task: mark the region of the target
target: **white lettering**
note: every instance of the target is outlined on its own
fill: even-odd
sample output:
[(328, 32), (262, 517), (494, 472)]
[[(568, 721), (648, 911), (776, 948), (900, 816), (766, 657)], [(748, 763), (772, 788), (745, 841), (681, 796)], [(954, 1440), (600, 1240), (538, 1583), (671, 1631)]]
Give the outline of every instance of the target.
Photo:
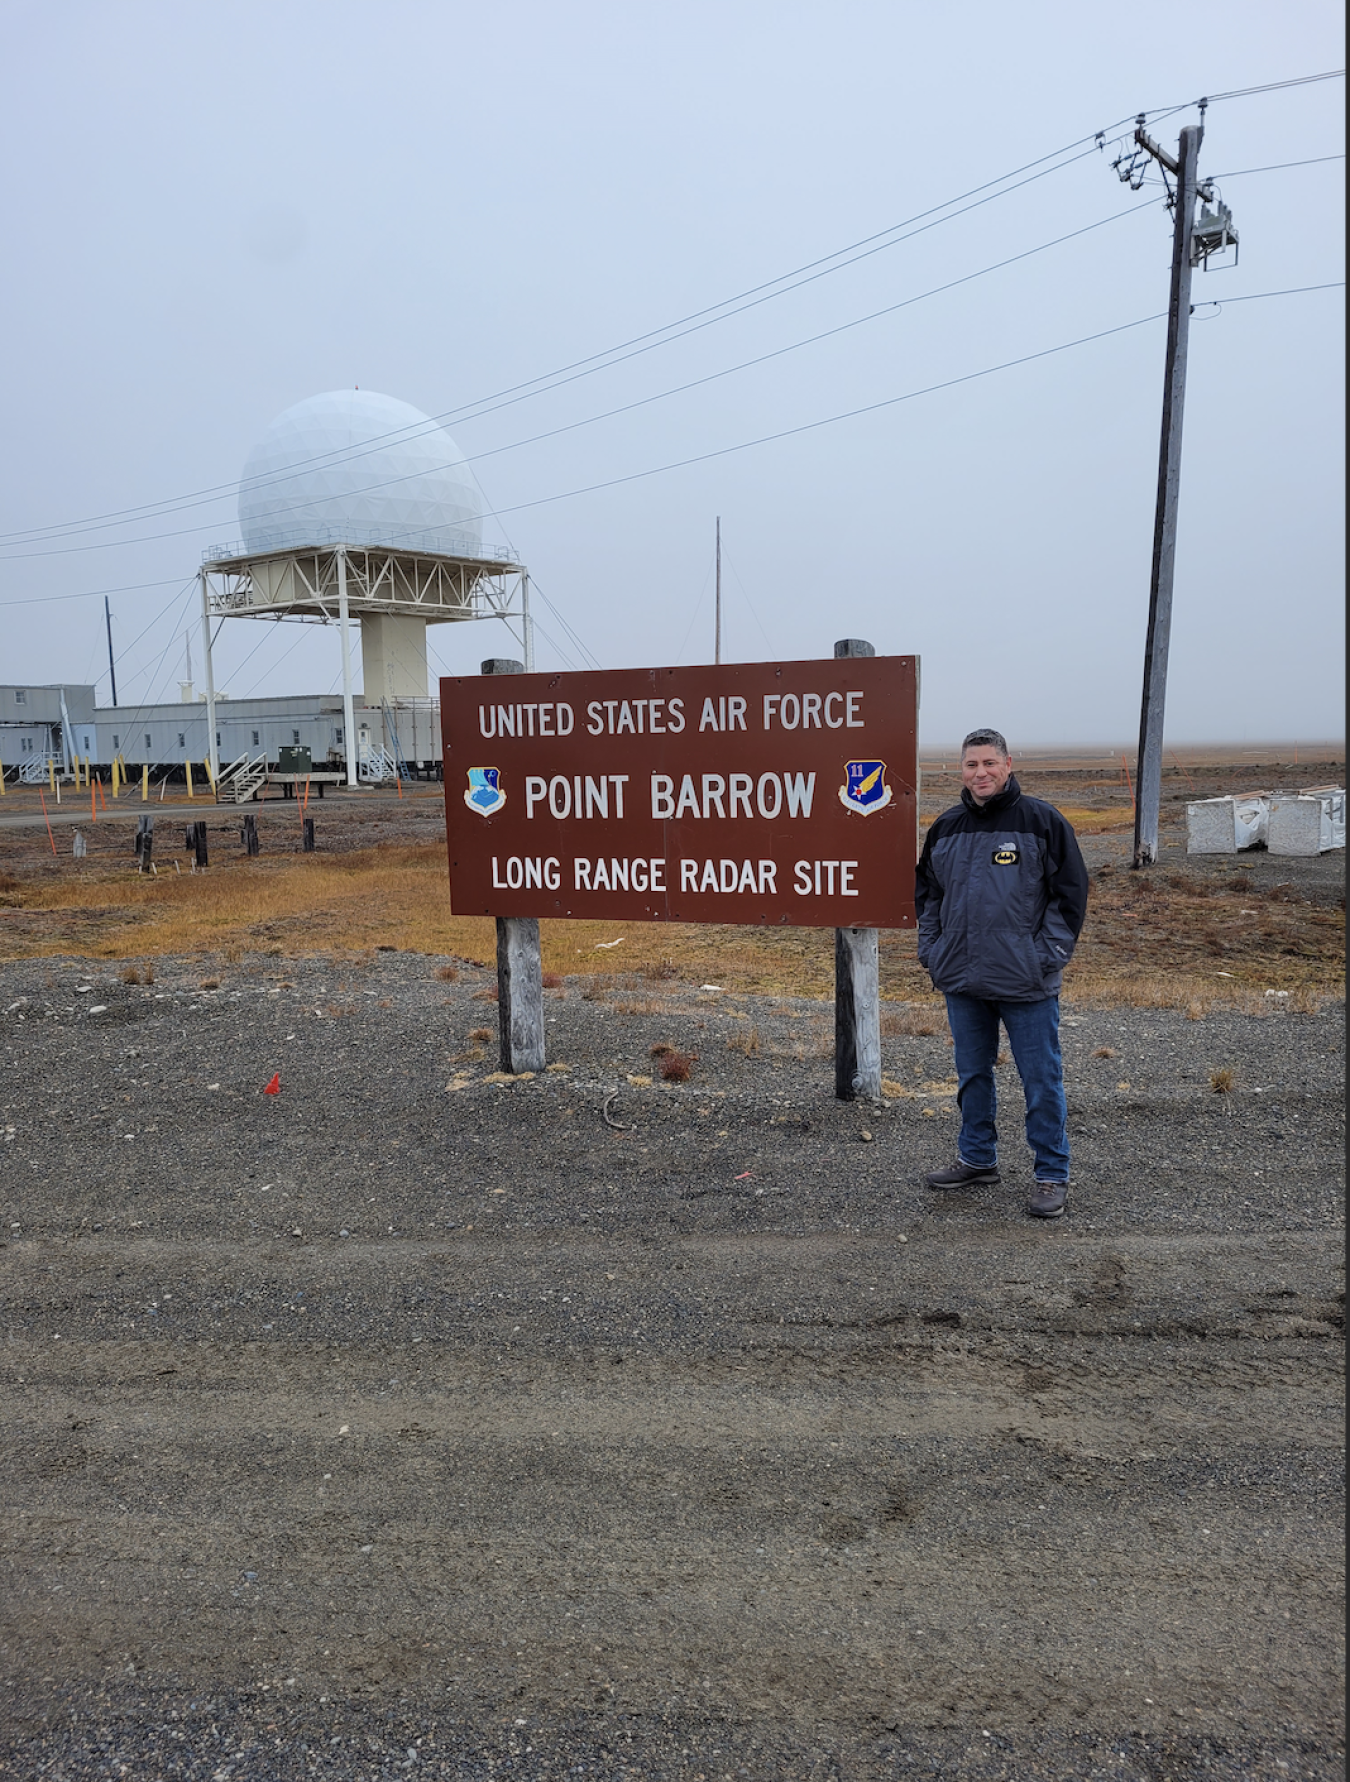
[(699, 728), (700, 733), (709, 728), (717, 731), (720, 727), (717, 713), (713, 705), (711, 697), (705, 697)]
[(532, 738), (535, 734), (535, 714), (539, 708), (537, 704), (526, 704), (517, 709), (527, 714), (527, 721), (528, 729), (521, 734), (527, 734)]
[(559, 702), (556, 707), (557, 733), (560, 737), (570, 735), (574, 729), (575, 715), (570, 704)]
[(647, 862), (641, 859), (631, 861), (631, 884), (633, 891), (644, 892), (648, 889), (647, 876)]
[(497, 705), (496, 711), (496, 728), (498, 737), (516, 736), (515, 707)]
[(546, 703), (539, 706), (539, 736), (552, 736), (556, 733), (551, 727), (554, 708), (551, 704)]
[(784, 774), (784, 779), (789, 815), (810, 817), (812, 806), (816, 776), (814, 772), (808, 776)]
[(589, 859), (574, 857), (574, 889), (591, 889), (590, 878), (590, 864)]
[(672, 819), (675, 814), (672, 776), (653, 773), (651, 777), (651, 812), (653, 820), (663, 821)]
[(758, 861), (759, 877), (758, 891), (761, 896), (768, 894), (776, 895), (776, 863), (770, 860), (762, 860)]
[(602, 715), (600, 702), (593, 701), (588, 703), (587, 709), (588, 717), (587, 729), (589, 734), (594, 735), (602, 734), (605, 727)]
[(747, 702), (743, 696), (731, 696), (727, 702), (727, 717), (726, 728), (746, 730), (745, 717)]
[[(619, 721), (616, 728), (618, 733), (622, 733), (626, 730), (630, 733), (635, 733), (638, 728), (635, 724), (629, 702), (623, 701), (620, 707)], [(641, 702), (637, 702), (639, 707), (639, 715), (641, 715)]]
[(843, 704), (843, 695), (836, 691), (828, 694), (825, 699), (824, 706), (824, 717), (826, 726), (833, 729), (843, 727), (844, 718), (831, 715), (834, 704)]
[(544, 873), (544, 883), (547, 888), (555, 890), (559, 888), (561, 883), (560, 862), (556, 857), (551, 857), (545, 862)]
[(703, 796), (703, 818), (709, 819), (711, 807), (715, 804), (718, 817), (725, 819), (725, 811), (723, 805), (725, 782), (721, 775), (711, 774), (704, 774), (702, 778)]
[[(761, 817), (771, 821), (777, 817), (782, 805), (782, 786), (777, 774), (767, 773), (760, 776), (757, 787), (757, 806)], [(772, 808), (768, 808), (766, 800), (766, 788), (771, 789), (773, 798)]]
[(677, 697), (669, 700), (668, 727), (672, 733), (679, 734), (685, 729), (686, 725), (683, 709), (683, 699)]
[(739, 882), (735, 888), (741, 892), (749, 891), (753, 894), (756, 890), (756, 877), (753, 863), (746, 859), (741, 867)]
[(622, 819), (624, 815), (623, 786), (628, 783), (629, 776), (625, 774), (607, 776), (615, 791), (615, 814), (617, 819)]
[(664, 884), (664, 872), (665, 862), (664, 858), (655, 858), (649, 861), (650, 875), (650, 883), (649, 887), (652, 892), (664, 892), (666, 888)]
[(798, 696), (792, 693), (782, 695), (780, 707), (780, 723), (785, 730), (795, 730), (798, 726), (800, 719), (800, 702)]
[(665, 734), (665, 725), (661, 720), (661, 709), (666, 702), (662, 699), (653, 698), (649, 702), (649, 729), (652, 734)]
[(527, 813), (527, 819), (533, 817), (534, 805), (544, 799), (547, 794), (547, 783), (542, 776), (527, 775), (525, 785)]
[(698, 861), (682, 858), (680, 862), (681, 882), (681, 891), (697, 891)]
[(542, 888), (542, 861), (538, 858), (527, 858), (524, 862), (524, 883), (526, 888)]
[(485, 707), (480, 704), (479, 711), (480, 735), (487, 740), (496, 736), (496, 715), (495, 710), (492, 706)]
[(572, 808), (572, 788), (568, 778), (560, 775), (552, 778), (549, 783), (548, 795), (550, 812), (557, 819), (561, 820), (570, 816)]
[(505, 888), (505, 882), (500, 879), (498, 858), (494, 856), (492, 859), (492, 883), (494, 888)]
[(748, 819), (752, 816), (750, 801), (753, 788), (753, 781), (751, 775), (740, 773), (732, 773), (729, 777), (729, 798), (731, 817), (736, 818), (738, 802), (743, 806), (743, 814)]
[(855, 861), (840, 861), (840, 895), (845, 896), (860, 896), (859, 890), (851, 885), (852, 876), (859, 863)]
[(847, 705), (846, 727), (855, 728), (865, 727), (865, 722), (863, 718), (857, 715), (857, 709), (863, 697), (862, 692), (850, 692), (846, 695)]
[(604, 859), (600, 859), (595, 862), (592, 889), (597, 891), (602, 889), (608, 891), (612, 889)]
[[(586, 796), (586, 818), (597, 816), (608, 819), (608, 802), (609, 792), (608, 781), (602, 776), (598, 779), (588, 775), (585, 782)], [(578, 800), (578, 815), (582, 814)]]
[(705, 860), (699, 890), (717, 892), (719, 887), (715, 863), (711, 860)]
[(805, 693), (802, 697), (802, 725), (803, 729), (812, 727), (821, 728), (821, 696), (816, 693)]
[(701, 816), (698, 800), (691, 775), (685, 774), (682, 779), (680, 792), (675, 814), (676, 821), (688, 810), (696, 818)]
[(779, 703), (779, 695), (765, 695), (763, 700), (764, 710), (764, 728), (767, 732), (771, 727), (774, 709)]
[(811, 882), (810, 863), (805, 861), (797, 861), (794, 866), (794, 891), (801, 896), (809, 895), (811, 891)]
[(506, 870), (508, 888), (517, 889), (522, 887), (524, 880), (524, 869), (523, 862), (520, 857), (508, 857)]

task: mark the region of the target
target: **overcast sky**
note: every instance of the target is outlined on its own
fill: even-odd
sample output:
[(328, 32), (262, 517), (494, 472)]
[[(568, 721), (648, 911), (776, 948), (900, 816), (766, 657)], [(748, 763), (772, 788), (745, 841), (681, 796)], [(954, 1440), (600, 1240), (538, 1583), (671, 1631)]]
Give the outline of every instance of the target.
[[(1171, 147), (1196, 98), (1342, 67), (1342, 9), (1328, 0), (1139, 0), (1132, 6), (682, 0), (678, 5), (232, 0), (231, 5), (9, 1), (0, 11), (5, 260), (0, 326), (6, 357), (0, 526), (0, 680), (108, 683), (102, 593), (112, 593), (120, 700), (175, 697), (202, 550), (238, 536), (233, 485), (250, 447), (278, 412), (315, 392), (359, 384), (444, 416), (773, 280), (1050, 155), (1046, 176), (731, 318), (534, 398), (447, 423), (486, 495), (485, 533), (517, 547), (541, 594), (540, 667), (711, 661), (714, 516), (723, 517), (726, 657), (744, 660), (822, 656), (844, 634), (922, 658), (922, 737), (933, 746), (993, 722), (1017, 744), (1134, 740), (1147, 606), (1164, 344), (1162, 319), (848, 419), (674, 469), (662, 469), (1160, 315), (1167, 301), (1171, 227), (1158, 183), (1131, 194), (1090, 142), (1145, 109)], [(1168, 712), (1170, 740), (1334, 739), (1343, 727), (1343, 289), (1239, 303), (1228, 299), (1343, 279), (1344, 161), (1245, 173), (1343, 152), (1343, 80), (1212, 103), (1200, 166), (1221, 181), (1242, 239), (1238, 268), (1196, 276)], [(321, 628), (232, 622), (221, 631), (216, 681), (234, 696), (336, 688), (337, 636)], [(458, 673), (514, 648), (496, 623), (433, 628), (433, 666)], [(201, 492), (210, 500), (92, 533), (74, 523)], [(715, 380), (582, 427), (573, 424), (723, 371)]]

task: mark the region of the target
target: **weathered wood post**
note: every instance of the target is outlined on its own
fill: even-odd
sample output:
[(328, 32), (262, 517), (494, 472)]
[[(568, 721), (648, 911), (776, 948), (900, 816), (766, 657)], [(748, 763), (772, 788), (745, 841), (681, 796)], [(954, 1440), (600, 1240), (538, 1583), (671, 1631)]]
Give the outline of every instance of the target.
[[(847, 928), (835, 930), (835, 1077), (837, 1098), (847, 1100), (859, 1099), (881, 1100), (881, 1073), (878, 930), (871, 928)], [(874, 657), (874, 645), (862, 639), (841, 639), (834, 644), (835, 658)]]
[(302, 852), (315, 852), (315, 820), (305, 817), (302, 821)]
[[(538, 918), (500, 917), (496, 919), (500, 1068), (512, 1074), (543, 1071), (545, 1064), (545, 1033), (541, 957)], [(524, 663), (509, 659), (495, 658), (481, 662), (483, 675), (524, 673)]]
[(242, 839), (246, 856), (252, 857), (258, 855), (260, 851), (260, 845), (257, 830), (256, 817), (252, 815), (245, 815), (243, 819)]
[(154, 820), (152, 816), (143, 815), (139, 818), (135, 846), (135, 850), (140, 862), (140, 871), (143, 875), (152, 871), (153, 826)]

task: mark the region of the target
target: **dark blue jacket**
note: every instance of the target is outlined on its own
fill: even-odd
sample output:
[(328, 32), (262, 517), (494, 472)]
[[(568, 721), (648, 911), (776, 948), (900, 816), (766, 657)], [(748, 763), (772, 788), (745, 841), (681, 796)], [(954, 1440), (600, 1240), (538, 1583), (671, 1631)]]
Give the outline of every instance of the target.
[(1001, 791), (981, 806), (963, 789), (961, 804), (943, 813), (928, 830), (917, 874), (918, 959), (939, 991), (995, 1000), (1034, 1001), (1056, 996), (1086, 915), (1088, 875), (1072, 828), (1054, 807), (1023, 794), (1014, 775)]

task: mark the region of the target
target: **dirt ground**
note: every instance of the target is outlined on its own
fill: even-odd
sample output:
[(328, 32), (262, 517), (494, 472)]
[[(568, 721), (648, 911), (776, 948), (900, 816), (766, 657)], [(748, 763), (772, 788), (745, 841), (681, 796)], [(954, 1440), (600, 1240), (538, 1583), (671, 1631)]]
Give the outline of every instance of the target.
[[(1022, 782), (1071, 813), (1094, 876), (1090, 918), (1064, 1003), (1075, 1183), (1063, 1222), (1029, 1221), (1017, 1080), (1005, 1067), (1002, 1187), (935, 1197), (920, 1177), (952, 1156), (956, 1126), (949, 1040), (908, 934), (884, 937), (884, 1104), (834, 1100), (828, 931), (626, 930), (556, 924), (545, 1074), (499, 1079), (490, 925), (446, 923), (442, 816), (435, 790), (314, 803), (321, 848), (353, 869), (352, 899), (287, 915), (258, 875), (303, 873), (294, 806), (261, 808), (262, 861), (242, 859), (235, 816), (202, 804), (160, 817), (158, 860), (177, 821), (208, 816), (214, 890), (245, 909), (216, 950), (166, 954), (127, 867), (133, 804), (90, 827), (83, 905), (70, 908), (72, 810), (37, 829), (12, 789), (0, 810), (0, 1384), (8, 1440), (0, 1454), (0, 1776), (58, 1778), (522, 1777), (792, 1778), (1327, 1778), (1343, 1776), (1343, 858), (1186, 857), (1183, 802), (1194, 795), (1342, 779), (1344, 754), (1300, 762), (1182, 754), (1165, 786), (1162, 864), (1129, 873), (1130, 801), (1118, 763), (1028, 759)], [(925, 762), (924, 815), (952, 801), (955, 773)], [(692, 1060), (687, 1082), (661, 1080), (660, 1045)]]
[[(0, 1774), (20, 1778), (563, 1777), (748, 1778), (1330, 1778), (1342, 1774), (1343, 1011), (1242, 1013), (1081, 1007), (1065, 1018), (1075, 1188), (1063, 1222), (1029, 1221), (1016, 1079), (1005, 1087), (1003, 1186), (936, 1197), (919, 1177), (953, 1155), (951, 1056), (938, 1009), (897, 1003), (887, 1014), (883, 1107), (834, 1101), (828, 1004), (578, 976), (547, 996), (551, 1069), (533, 1080), (496, 1081), (491, 970), (393, 950), (350, 958), (159, 959), (149, 984), (85, 959), (23, 960), (0, 966), (3, 1393)], [(662, 1082), (656, 1044), (694, 1056), (687, 1083)]]

